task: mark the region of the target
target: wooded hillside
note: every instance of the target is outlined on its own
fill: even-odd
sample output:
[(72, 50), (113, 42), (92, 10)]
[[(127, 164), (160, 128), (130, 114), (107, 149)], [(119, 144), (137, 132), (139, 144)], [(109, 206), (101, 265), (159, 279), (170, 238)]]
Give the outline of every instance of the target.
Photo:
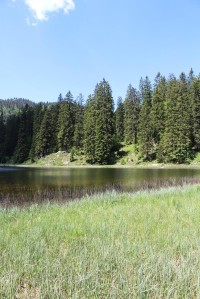
[(195, 77), (192, 70), (187, 77), (183, 72), (177, 79), (173, 74), (166, 79), (159, 72), (156, 77), (153, 86), (148, 78), (141, 79), (139, 91), (129, 84), (125, 100), (119, 97), (116, 109), (114, 109), (114, 102), (110, 85), (105, 79), (97, 84), (93, 92), (85, 102), (81, 93), (75, 100), (70, 91), (64, 97), (60, 94), (57, 103), (48, 105), (43, 103), (36, 104), (25, 99), (0, 101), (0, 163), (10, 161), (21, 163), (29, 159), (33, 160), (58, 151), (77, 152), (86, 156), (89, 163), (96, 164), (108, 164), (113, 163), (116, 154), (122, 143), (128, 144), (135, 144), (135, 151), (142, 161), (151, 161), (181, 163), (189, 162), (200, 149), (200, 77)]

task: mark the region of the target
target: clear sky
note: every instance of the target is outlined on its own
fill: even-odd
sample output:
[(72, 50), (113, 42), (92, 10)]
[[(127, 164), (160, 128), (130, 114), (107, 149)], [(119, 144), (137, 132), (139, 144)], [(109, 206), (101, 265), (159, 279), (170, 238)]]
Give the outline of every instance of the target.
[(127, 88), (130, 83), (138, 89), (140, 77), (148, 75), (152, 83), (158, 71), (167, 77), (171, 72), (178, 76), (183, 71), (188, 73), (192, 66), (197, 75), (200, 71), (200, 0), (123, 0), (14, 0), (0, 0), (0, 69), (1, 73), (0, 92), (0, 98), (22, 97), (35, 101), (56, 101), (60, 91), (64, 96), (70, 89), (75, 98), (81, 92), (87, 100), (88, 95), (93, 92), (96, 84), (104, 78), (111, 84), (115, 101), (119, 95), (125, 97)]

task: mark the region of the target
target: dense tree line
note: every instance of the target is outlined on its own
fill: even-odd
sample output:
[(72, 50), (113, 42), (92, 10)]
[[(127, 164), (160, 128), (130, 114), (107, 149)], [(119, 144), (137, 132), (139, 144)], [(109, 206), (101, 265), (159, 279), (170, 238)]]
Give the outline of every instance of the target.
[(10, 99), (2, 100), (0, 98), (0, 111), (2, 111), (4, 115), (4, 118), (6, 118), (11, 115), (17, 113), (27, 105), (34, 107), (35, 105), (35, 103), (27, 99), (21, 98), (12, 98), (14, 99)]
[(70, 91), (64, 97), (60, 94), (56, 103), (48, 104), (42, 103), (34, 104), (27, 102), (20, 107), (17, 114), (5, 115), (2, 101), (0, 111), (0, 163), (10, 161), (21, 163), (29, 159), (33, 160), (58, 151), (72, 152), (77, 151), (87, 157), (87, 161), (91, 163), (104, 164), (113, 163), (115, 155), (121, 144), (134, 144), (137, 155), (144, 161), (151, 161), (181, 163), (189, 162), (200, 149), (200, 77), (195, 77), (192, 70), (187, 77), (183, 72), (177, 79), (173, 74), (166, 79), (158, 72), (153, 87), (148, 77), (140, 80), (139, 91), (129, 84), (125, 99), (118, 98), (116, 109), (114, 111), (114, 102), (110, 85), (105, 79), (96, 85), (94, 92), (90, 95), (85, 104), (81, 93), (75, 100)]

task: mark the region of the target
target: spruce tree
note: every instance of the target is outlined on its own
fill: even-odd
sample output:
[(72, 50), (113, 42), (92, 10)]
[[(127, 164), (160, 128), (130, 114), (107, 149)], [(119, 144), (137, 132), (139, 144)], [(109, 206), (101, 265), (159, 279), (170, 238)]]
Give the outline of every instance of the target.
[(88, 162), (92, 163), (93, 165), (95, 162), (95, 137), (96, 131), (95, 133), (96, 123), (96, 105), (94, 97), (90, 95), (88, 98), (84, 111), (84, 152), (87, 158)]
[(195, 78), (193, 69), (191, 68), (187, 79), (188, 87), (190, 88), (191, 87), (193, 83)]
[(39, 156), (39, 157), (43, 157), (49, 154), (50, 142), (51, 135), (50, 134), (50, 110), (47, 108), (44, 115), (40, 128), (40, 129), (38, 137), (37, 152)]
[(142, 101), (142, 105), (139, 118), (139, 135), (140, 151), (141, 157), (145, 160), (149, 161), (156, 157), (153, 156), (153, 136), (151, 118), (152, 97), (152, 91), (151, 84), (148, 77), (147, 76), (143, 82), (143, 84), (141, 90)]
[(165, 104), (166, 84), (166, 79), (159, 74), (161, 73), (158, 73), (155, 79), (154, 90), (152, 100), (151, 122), (152, 126), (152, 130), (153, 144), (155, 156), (158, 152), (161, 139), (161, 138), (164, 132), (165, 124)]
[(114, 105), (111, 88), (108, 82), (104, 78), (103, 81), (98, 84), (95, 90), (94, 99), (95, 97), (96, 107), (97, 107), (96, 114), (95, 138), (95, 162), (100, 164), (104, 164), (108, 163), (111, 158), (111, 154), (113, 145), (114, 121)]
[(138, 134), (138, 127), (140, 108), (140, 100), (138, 92), (131, 86), (133, 85), (129, 85), (128, 88), (126, 97), (124, 105), (125, 109), (124, 122), (124, 130), (125, 140), (126, 144), (137, 144)]
[(63, 97), (61, 93), (60, 93), (58, 97), (58, 103), (61, 103), (63, 101)]
[(12, 158), (13, 158), (14, 150), (15, 150), (18, 138), (19, 125), (20, 119), (18, 115), (12, 115), (7, 118), (5, 126), (5, 160), (8, 161)]
[(0, 116), (0, 163), (6, 162), (5, 161), (5, 126), (3, 114), (3, 112), (1, 109)]
[(166, 95), (167, 107), (166, 112), (166, 116), (165, 133), (164, 133), (161, 145), (162, 151), (162, 159), (164, 162), (185, 163), (190, 156), (191, 150), (191, 130), (190, 123), (191, 111), (190, 100), (188, 94), (188, 87), (186, 78), (185, 74), (181, 73), (179, 81), (174, 77), (171, 78), (168, 84)]
[(58, 121), (58, 132), (57, 136), (58, 144), (58, 149), (61, 151), (65, 151), (69, 152), (73, 145), (74, 132), (75, 114), (75, 108), (74, 104), (73, 97), (70, 91), (66, 94), (66, 95), (65, 99), (60, 104), (59, 114)]
[(179, 117), (177, 120), (177, 125), (179, 129), (179, 134), (177, 134), (177, 152), (176, 154), (178, 163), (183, 163), (187, 161), (187, 159), (189, 159), (191, 155), (191, 106), (191, 102), (189, 97), (187, 81), (186, 77), (184, 73), (181, 73), (179, 80), (179, 94), (177, 102), (178, 106), (179, 113)]
[(31, 147), (29, 155), (30, 159), (32, 159), (34, 162), (34, 159), (40, 156), (40, 146), (39, 141), (40, 143), (39, 137), (41, 124), (46, 110), (46, 107), (41, 103), (40, 103), (36, 105), (34, 109), (33, 126), (33, 134)]
[(192, 67), (187, 78), (188, 93), (190, 109), (190, 123), (191, 133), (190, 131), (191, 139), (191, 149), (194, 153), (194, 150), (196, 150), (195, 140), (194, 133), (194, 129), (195, 125), (194, 118), (195, 94), (195, 83), (196, 79)]
[(83, 146), (83, 141), (84, 131), (83, 126), (84, 108), (83, 103), (84, 99), (82, 94), (80, 94), (77, 99), (75, 105), (75, 118), (74, 135), (74, 146), (78, 149), (82, 148)]
[(14, 158), (15, 162), (20, 163), (24, 162), (25, 161), (29, 158), (29, 153), (31, 146), (32, 139), (33, 121), (33, 109), (27, 105), (23, 108), (22, 113), (20, 117), (19, 129), (18, 134), (18, 138), (17, 143), (14, 154)]
[(113, 145), (114, 121), (114, 105), (112, 96), (112, 92), (109, 84), (104, 78), (103, 81), (96, 85), (95, 91), (93, 96), (90, 96), (86, 104), (84, 116), (84, 145), (85, 153), (87, 158), (90, 163), (94, 163), (105, 164), (109, 162), (111, 158), (112, 149)]
[(58, 119), (60, 106), (57, 102), (56, 104), (53, 104), (50, 108), (50, 132), (51, 136), (50, 145), (50, 153), (53, 153), (58, 151), (57, 135), (58, 135)]
[(166, 96), (166, 104), (165, 125), (165, 129), (164, 134), (163, 134), (161, 139), (159, 157), (159, 161), (164, 162), (174, 162), (176, 161), (176, 157), (175, 155), (177, 127), (176, 120), (178, 117), (179, 112), (177, 110), (177, 101), (179, 89), (177, 80), (174, 75), (170, 75), (170, 76), (167, 83)]
[(193, 138), (193, 146), (195, 150), (196, 151), (200, 151), (200, 78), (196, 78), (193, 83), (191, 95), (192, 97), (192, 128), (193, 128), (192, 132)]
[(123, 142), (124, 140), (124, 112), (125, 114), (124, 108), (124, 104), (121, 97), (119, 97), (117, 103), (117, 108), (115, 112), (115, 123), (116, 135), (117, 139), (119, 142)]

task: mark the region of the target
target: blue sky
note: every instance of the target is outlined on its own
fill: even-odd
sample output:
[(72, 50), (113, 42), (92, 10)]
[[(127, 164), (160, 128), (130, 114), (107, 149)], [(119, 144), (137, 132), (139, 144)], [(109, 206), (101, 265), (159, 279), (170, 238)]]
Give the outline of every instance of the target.
[(56, 101), (60, 91), (64, 96), (70, 89), (75, 98), (81, 91), (85, 98), (94, 91), (95, 85), (104, 78), (109, 81), (113, 91), (113, 96), (116, 102), (118, 96), (125, 97), (127, 88), (130, 83), (138, 89), (140, 77), (148, 75), (152, 83), (158, 71), (167, 77), (171, 72), (178, 76), (183, 71), (188, 73), (192, 66), (197, 75), (200, 71), (200, 0), (162, 0), (144, 1), (126, 0), (122, 1), (114, 0), (0, 0), (0, 67), (1, 73), (0, 98), (23, 97), (35, 101)]

